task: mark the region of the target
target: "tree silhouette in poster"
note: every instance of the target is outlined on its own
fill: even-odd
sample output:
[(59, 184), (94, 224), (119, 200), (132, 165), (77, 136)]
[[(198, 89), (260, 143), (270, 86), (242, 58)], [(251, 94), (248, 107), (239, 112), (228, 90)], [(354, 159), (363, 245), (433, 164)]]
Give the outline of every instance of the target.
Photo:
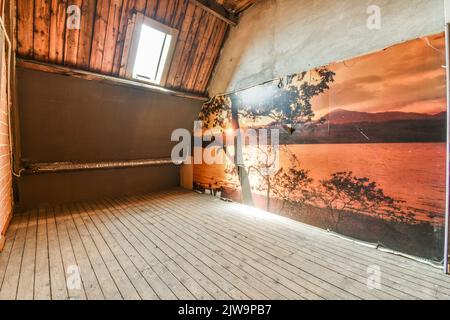
[(404, 212), (401, 207), (402, 202), (386, 195), (382, 189), (378, 187), (377, 183), (365, 177), (362, 178), (354, 176), (352, 172), (338, 172), (332, 174), (329, 179), (320, 181), (319, 186), (314, 190), (316, 205), (328, 208), (333, 225), (330, 227), (335, 231), (339, 231), (339, 226), (348, 212), (355, 212), (374, 215), (385, 220), (409, 223), (415, 223), (415, 215), (411, 212)]
[[(225, 96), (219, 96), (203, 106), (200, 117), (207, 127), (220, 127), (224, 129), (231, 128), (237, 132), (236, 141), (241, 138), (239, 134), (240, 128), (240, 121), (265, 118), (271, 119), (273, 125), (289, 126), (289, 129), (310, 123), (315, 116), (312, 107), (312, 99), (328, 90), (330, 82), (334, 82), (335, 73), (326, 68), (322, 67), (309, 72), (305, 72), (269, 83), (258, 87), (266, 93), (248, 98), (248, 92), (240, 92)], [(243, 159), (243, 152), (241, 144), (235, 143), (235, 163), (241, 183), (243, 203), (253, 204), (248, 170), (243, 163), (239, 163), (238, 159)]]

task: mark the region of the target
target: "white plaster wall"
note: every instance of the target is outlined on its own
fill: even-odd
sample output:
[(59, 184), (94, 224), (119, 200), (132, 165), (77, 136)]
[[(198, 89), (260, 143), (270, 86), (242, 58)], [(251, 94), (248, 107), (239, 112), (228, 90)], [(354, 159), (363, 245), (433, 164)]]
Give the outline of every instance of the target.
[[(257, 4), (244, 13), (238, 26), (232, 29), (226, 42), (210, 83), (209, 94), (213, 95), (238, 90), (275, 78), (291, 74), (379, 50), (397, 43), (444, 31), (444, 0), (260, 0)], [(374, 4), (381, 8), (381, 30), (371, 30), (367, 26), (367, 7)]]

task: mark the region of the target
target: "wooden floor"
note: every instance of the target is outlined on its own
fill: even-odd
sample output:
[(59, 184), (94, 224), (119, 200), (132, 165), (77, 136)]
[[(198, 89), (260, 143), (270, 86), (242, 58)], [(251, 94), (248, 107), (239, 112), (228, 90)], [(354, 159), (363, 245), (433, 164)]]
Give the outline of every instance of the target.
[[(450, 299), (450, 277), (444, 276), (441, 270), (404, 258), (359, 245), (293, 221), (236, 204), (226, 202), (207, 196), (176, 189), (163, 193), (117, 200), (92, 201), (73, 205), (37, 209), (14, 217), (7, 239), (6, 247), (0, 255), (0, 299)], [(371, 272), (380, 270), (381, 289), (368, 289)]]

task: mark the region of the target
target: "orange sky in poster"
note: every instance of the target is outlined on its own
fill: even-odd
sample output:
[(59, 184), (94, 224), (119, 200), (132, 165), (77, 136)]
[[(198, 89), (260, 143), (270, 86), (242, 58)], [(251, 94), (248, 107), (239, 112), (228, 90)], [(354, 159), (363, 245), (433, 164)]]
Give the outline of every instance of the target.
[(331, 84), (330, 90), (313, 100), (313, 108), (317, 119), (336, 109), (373, 113), (394, 111), (436, 114), (446, 110), (446, 97), (445, 64), (445, 40), (444, 33), (411, 41), (391, 47), (383, 51), (330, 65), (329, 69), (336, 73), (335, 82)]

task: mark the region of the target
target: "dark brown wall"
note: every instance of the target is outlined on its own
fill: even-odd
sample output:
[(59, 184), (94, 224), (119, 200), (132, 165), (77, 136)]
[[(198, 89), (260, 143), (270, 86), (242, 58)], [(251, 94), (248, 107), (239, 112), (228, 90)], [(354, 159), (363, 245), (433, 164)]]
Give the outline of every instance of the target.
[(34, 175), (27, 175), (20, 178), (20, 195), (21, 201), (20, 206), (22, 209), (31, 208), (41, 205), (59, 203), (67, 203), (90, 199), (100, 199), (108, 197), (116, 197), (140, 194), (167, 189), (179, 185), (179, 169), (176, 165), (166, 166), (106, 170), (86, 171), (58, 173)]
[[(54, 74), (18, 68), (18, 88), (20, 115), (20, 134), (22, 159), (39, 162), (73, 161), (86, 162), (158, 158), (169, 158), (174, 143), (170, 141), (172, 131), (177, 128), (191, 129), (201, 107), (202, 101), (161, 94), (139, 89), (118, 86)], [(24, 177), (19, 180), (19, 199), (22, 207), (30, 207), (38, 204), (77, 201), (83, 199), (139, 193), (156, 190), (178, 185), (179, 168), (173, 165), (156, 167), (50, 174)]]

